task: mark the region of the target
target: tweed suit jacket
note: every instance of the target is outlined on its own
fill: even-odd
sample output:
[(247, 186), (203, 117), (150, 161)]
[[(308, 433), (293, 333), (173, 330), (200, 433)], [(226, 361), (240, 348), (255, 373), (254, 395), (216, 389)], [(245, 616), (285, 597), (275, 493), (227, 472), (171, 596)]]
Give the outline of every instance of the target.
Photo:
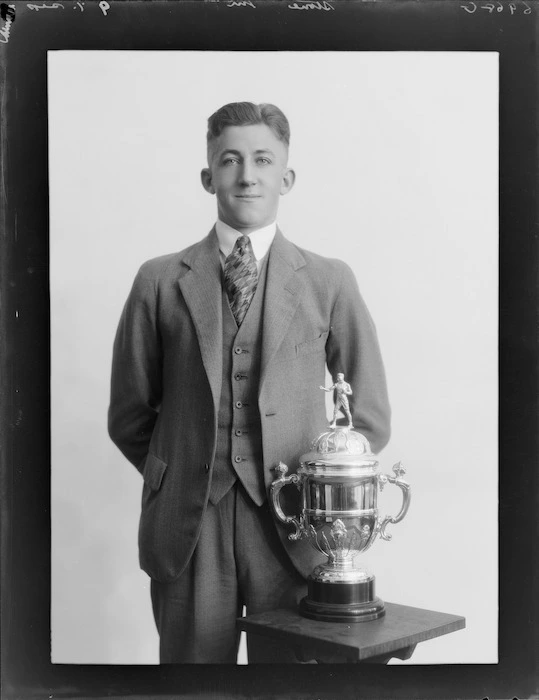
[[(142, 475), (144, 481), (139, 536), (140, 565), (151, 577), (162, 582), (172, 582), (182, 573), (195, 548), (210, 490), (217, 435), (217, 422), (222, 376), (222, 274), (217, 237), (213, 229), (207, 237), (181, 252), (147, 261), (139, 270), (122, 314), (114, 344), (108, 431), (113, 441)], [(299, 465), (299, 457), (310, 449), (311, 441), (326, 427), (325, 394), (318, 388), (325, 383), (325, 363), (333, 376), (342, 371), (354, 391), (349, 400), (355, 427), (368, 438), (374, 451), (378, 451), (388, 442), (390, 413), (384, 371), (375, 329), (350, 267), (338, 260), (328, 259), (296, 247), (277, 230), (269, 255), (263, 314), (262, 358), (258, 398), (261, 421), (265, 483), (268, 488), (276, 475), (274, 468), (282, 460), (293, 474)], [(276, 522), (281, 540), (298, 571), (306, 577), (321, 559), (307, 541), (290, 542), (287, 528)], [(298, 513), (297, 490), (293, 487), (283, 489), (283, 508)]]

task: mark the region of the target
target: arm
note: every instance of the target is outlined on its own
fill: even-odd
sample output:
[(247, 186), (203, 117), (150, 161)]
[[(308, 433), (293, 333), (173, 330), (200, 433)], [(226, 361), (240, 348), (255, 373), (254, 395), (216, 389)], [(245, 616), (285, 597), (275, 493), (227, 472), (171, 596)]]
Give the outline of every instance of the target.
[(378, 452), (389, 442), (390, 430), (390, 410), (383, 364), (374, 323), (360, 294), (354, 274), (346, 264), (342, 263), (338, 273), (342, 282), (332, 310), (330, 332), (326, 346), (326, 357), (329, 370), (333, 377), (339, 372), (343, 372), (353, 392), (354, 398), (350, 403), (355, 428), (367, 437), (374, 452)]
[(334, 390), (335, 386), (335, 385), (330, 386), (332, 387), (327, 388), (323, 386), (318, 387), (325, 392), (330, 392)]
[(111, 383), (111, 396), (108, 417), (109, 435), (128, 460), (141, 471), (147, 452), (160, 405), (162, 388), (162, 358), (160, 337), (156, 317), (156, 282), (146, 275), (144, 265), (137, 275), (122, 313), (114, 344)]

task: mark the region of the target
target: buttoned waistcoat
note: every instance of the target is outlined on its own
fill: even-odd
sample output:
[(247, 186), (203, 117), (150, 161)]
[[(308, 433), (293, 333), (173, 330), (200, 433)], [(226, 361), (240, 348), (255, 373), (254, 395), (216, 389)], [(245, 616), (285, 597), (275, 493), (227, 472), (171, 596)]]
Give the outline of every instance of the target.
[[(144, 477), (139, 535), (140, 564), (150, 577), (162, 582), (172, 582), (182, 573), (195, 548), (209, 494), (216, 447), (217, 422), (222, 376), (222, 302), (221, 269), (217, 237), (213, 229), (205, 239), (181, 252), (147, 261), (139, 270), (122, 314), (114, 344), (109, 415), (109, 436)], [(368, 438), (374, 451), (378, 451), (388, 442), (390, 413), (384, 370), (374, 324), (361, 297), (353, 273), (345, 263), (308, 252), (292, 244), (278, 230), (269, 253), (262, 325), (262, 346), (258, 400), (262, 433), (264, 479), (267, 489), (275, 477), (274, 467), (283, 460), (293, 474), (299, 465), (299, 456), (308, 451), (312, 440), (326, 427), (325, 394), (318, 387), (325, 382), (325, 364), (333, 376), (342, 371), (354, 391), (349, 400), (355, 427)], [(319, 559), (308, 541), (289, 541), (287, 528), (275, 523), (284, 546), (299, 572), (306, 577)], [(284, 490), (283, 509), (298, 512), (298, 491), (293, 487)]]

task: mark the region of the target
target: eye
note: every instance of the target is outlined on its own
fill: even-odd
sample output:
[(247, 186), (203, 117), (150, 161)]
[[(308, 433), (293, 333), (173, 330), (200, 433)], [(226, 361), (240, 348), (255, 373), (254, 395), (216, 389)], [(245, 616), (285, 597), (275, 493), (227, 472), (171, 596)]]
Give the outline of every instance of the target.
[(265, 157), (259, 157), (257, 160), (257, 162), (263, 165), (271, 164), (271, 160), (269, 158)]
[(233, 157), (228, 157), (223, 160), (223, 165), (231, 165), (235, 164), (239, 162), (237, 158)]

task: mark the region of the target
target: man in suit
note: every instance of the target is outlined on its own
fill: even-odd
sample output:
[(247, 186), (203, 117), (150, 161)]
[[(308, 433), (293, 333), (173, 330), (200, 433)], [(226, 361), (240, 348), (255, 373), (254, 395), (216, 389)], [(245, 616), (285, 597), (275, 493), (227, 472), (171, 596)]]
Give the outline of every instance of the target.
[[(327, 426), (324, 397), (317, 387), (324, 382), (326, 363), (333, 376), (343, 371), (353, 390), (352, 412), (354, 424), (377, 452), (389, 439), (389, 410), (383, 366), (373, 323), (359, 293), (353, 273), (345, 264), (300, 249), (285, 238), (275, 224), (279, 199), (293, 188), (296, 173), (288, 166), (289, 124), (281, 110), (270, 104), (234, 103), (220, 109), (208, 119), (208, 166), (200, 174), (205, 190), (216, 197), (218, 220), (208, 236), (181, 252), (151, 260), (140, 268), (122, 314), (114, 346), (109, 423), (111, 437), (144, 479), (139, 537), (140, 564), (151, 578), (152, 604), (160, 639), (161, 663), (236, 663), (238, 643), (235, 620), (245, 605), (248, 614), (284, 607), (295, 607), (306, 591), (305, 579), (321, 558), (307, 541), (288, 541), (288, 533), (271, 515), (266, 494), (281, 459), (294, 471), (313, 438)], [(255, 637), (248, 638), (249, 662), (298, 662), (296, 651)], [(297, 492), (292, 486), (283, 500), (284, 509), (298, 513)]]

